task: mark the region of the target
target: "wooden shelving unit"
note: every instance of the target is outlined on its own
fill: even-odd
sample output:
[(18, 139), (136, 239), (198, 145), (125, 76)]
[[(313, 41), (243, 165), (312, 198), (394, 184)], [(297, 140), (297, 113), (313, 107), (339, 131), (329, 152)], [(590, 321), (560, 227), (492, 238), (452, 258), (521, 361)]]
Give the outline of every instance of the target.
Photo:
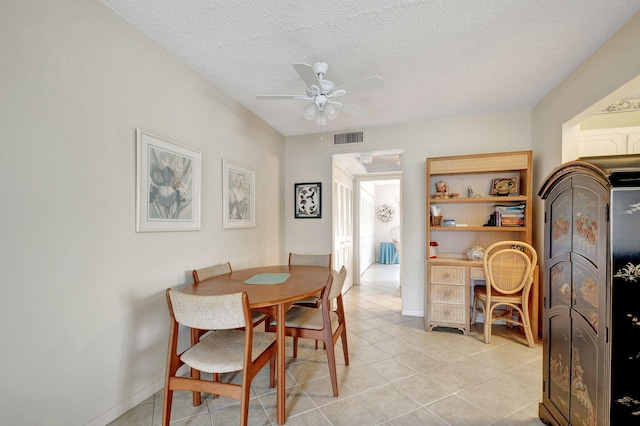
[[(426, 161), (426, 271), (425, 329), (430, 331), (437, 327), (451, 327), (460, 329), (465, 334), (469, 333), (472, 282), (483, 279), (482, 263), (467, 260), (466, 251), (477, 243), (485, 248), (497, 241), (514, 240), (532, 243), (532, 151), (518, 151), (488, 154), (429, 158)], [(525, 205), (523, 226), (486, 226), (497, 204)], [(493, 179), (518, 179), (518, 192), (505, 196), (490, 195)], [(532, 324), (534, 336), (538, 337), (538, 285), (536, 280), (532, 293)], [(453, 219), (458, 226), (432, 226), (431, 218), (432, 206), (440, 207), (443, 219)], [(436, 198), (436, 182), (446, 182), (447, 194), (458, 193), (456, 198)], [(430, 242), (438, 242), (438, 258), (428, 258)], [(469, 186), (473, 192), (472, 196), (467, 195)]]

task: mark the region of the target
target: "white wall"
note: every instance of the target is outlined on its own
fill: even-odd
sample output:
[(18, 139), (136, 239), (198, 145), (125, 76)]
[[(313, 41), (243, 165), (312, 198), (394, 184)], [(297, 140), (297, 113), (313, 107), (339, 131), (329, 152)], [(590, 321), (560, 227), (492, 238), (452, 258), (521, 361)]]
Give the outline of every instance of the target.
[[(10, 425), (104, 424), (163, 387), (168, 324), (164, 289), (189, 283), (191, 269), (228, 260), (237, 268), (284, 261), (284, 137), (238, 104), (97, 1), (51, 0), (3, 2), (0, 20), (0, 172), (3, 200), (0, 204), (1, 278), (0, 378), (0, 423)], [(138, 127), (202, 152), (202, 230), (193, 232), (135, 233), (135, 131)], [(255, 168), (257, 180), (257, 214), (255, 230), (221, 230), (221, 162), (222, 157)]]
[[(285, 200), (287, 206), (293, 206), (293, 186), (295, 182), (323, 181), (323, 190), (330, 188), (331, 176), (331, 154), (351, 151), (372, 151), (390, 149), (403, 149), (403, 209), (402, 213), (403, 235), (403, 258), (401, 264), (403, 311), (407, 315), (424, 316), (425, 203), (425, 161), (427, 157), (524, 150), (531, 149), (531, 130), (530, 111), (517, 111), (486, 115), (479, 115), (412, 123), (401, 125), (366, 129), (365, 144), (352, 147), (332, 148), (326, 143), (331, 134), (322, 134), (286, 137), (285, 160), (287, 167), (285, 181)], [(293, 212), (286, 214), (286, 251), (304, 248), (309, 249), (309, 235), (313, 236), (314, 251), (327, 251), (331, 249), (331, 222), (324, 219), (315, 221), (294, 219)], [(323, 196), (323, 211), (331, 211), (331, 197), (325, 192)]]
[[(578, 123), (614, 101), (620, 99), (640, 87), (640, 56), (638, 50), (640, 39), (640, 14), (637, 14), (591, 56), (539, 103), (535, 107), (532, 112), (533, 131), (532, 136), (534, 179), (533, 184), (535, 192), (539, 190), (542, 184), (551, 171), (562, 163), (562, 126), (569, 121)], [(540, 250), (543, 246), (544, 207), (542, 201), (535, 197), (534, 202), (534, 245)], [(545, 259), (542, 254), (539, 259)]]

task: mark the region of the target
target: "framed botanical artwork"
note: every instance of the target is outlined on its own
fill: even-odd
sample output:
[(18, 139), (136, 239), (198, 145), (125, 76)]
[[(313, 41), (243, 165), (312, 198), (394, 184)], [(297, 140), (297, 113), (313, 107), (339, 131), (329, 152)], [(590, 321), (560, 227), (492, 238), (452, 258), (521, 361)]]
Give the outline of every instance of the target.
[(518, 177), (512, 177), (510, 178), (499, 178), (493, 179), (490, 192), (491, 195), (507, 195), (511, 194), (516, 195), (519, 193), (519, 181)]
[(321, 218), (321, 182), (315, 183), (295, 183), (295, 218)]
[(223, 185), (223, 229), (250, 228), (255, 227), (255, 171), (245, 166), (223, 159), (222, 162), (223, 175), (222, 179)]
[(170, 141), (136, 129), (137, 157), (136, 218), (136, 232), (177, 231), (200, 230), (201, 167), (201, 154), (195, 151)]

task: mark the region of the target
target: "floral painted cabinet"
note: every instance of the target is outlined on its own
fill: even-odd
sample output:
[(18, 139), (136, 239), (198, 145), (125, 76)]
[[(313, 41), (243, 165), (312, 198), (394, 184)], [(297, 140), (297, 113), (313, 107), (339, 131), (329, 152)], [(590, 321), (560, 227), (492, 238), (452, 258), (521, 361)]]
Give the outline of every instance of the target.
[(544, 286), (543, 307), (543, 398), (540, 408), (540, 418), (550, 424), (594, 426), (624, 424), (640, 424), (640, 388), (635, 381), (640, 375), (640, 250), (640, 175), (640, 156), (616, 156), (587, 159), (566, 164), (553, 171), (539, 193), (545, 202)]

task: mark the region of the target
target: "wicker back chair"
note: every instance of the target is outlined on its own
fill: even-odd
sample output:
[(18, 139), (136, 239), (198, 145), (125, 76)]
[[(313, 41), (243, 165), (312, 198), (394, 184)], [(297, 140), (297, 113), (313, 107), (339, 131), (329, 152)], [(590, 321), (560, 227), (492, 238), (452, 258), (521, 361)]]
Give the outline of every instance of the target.
[(503, 320), (510, 326), (517, 325), (522, 327), (529, 347), (534, 347), (534, 340), (531, 328), (529, 310), (529, 294), (534, 279), (533, 275), (537, 261), (537, 254), (534, 248), (528, 244), (520, 241), (502, 241), (493, 244), (486, 249), (483, 263), (486, 285), (474, 287), (473, 321), (474, 323), (480, 310), (484, 313), (484, 343), (490, 343), (492, 323), (499, 320)]

